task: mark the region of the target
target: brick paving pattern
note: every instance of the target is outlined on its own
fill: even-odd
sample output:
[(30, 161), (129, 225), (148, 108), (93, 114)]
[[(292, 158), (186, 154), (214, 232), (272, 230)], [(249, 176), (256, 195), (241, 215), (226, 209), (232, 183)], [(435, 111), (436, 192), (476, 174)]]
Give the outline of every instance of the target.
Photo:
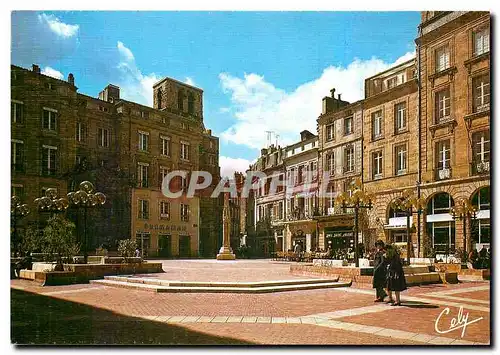
[[(471, 302), (473, 300), (489, 300), (489, 282), (480, 282), (412, 287), (402, 294), (410, 299), (406, 307), (392, 307), (388, 305), (373, 303), (374, 293), (372, 289), (359, 289), (352, 287), (333, 289), (322, 289), (261, 294), (201, 293), (156, 293), (90, 284), (42, 287), (30, 281), (12, 280), (11, 284), (12, 292), (12, 340), (19, 343), (96, 344), (324, 344), (351, 345), (393, 345), (458, 344), (489, 343), (489, 304)], [(165, 274), (154, 276), (172, 280), (169, 270), (175, 270), (187, 281), (232, 281), (236, 282), (295, 279), (288, 272), (288, 264), (274, 263), (268, 260), (244, 261), (225, 263), (199, 260), (187, 261), (164, 261)], [(462, 339), (460, 329), (441, 335), (434, 330), (435, 319), (450, 302), (450, 316), (458, 313), (457, 305), (462, 305), (469, 314), (469, 321), (480, 317), (484, 319), (468, 326)], [(446, 328), (451, 318), (443, 318), (441, 327)], [(229, 277), (223, 278), (226, 271)]]

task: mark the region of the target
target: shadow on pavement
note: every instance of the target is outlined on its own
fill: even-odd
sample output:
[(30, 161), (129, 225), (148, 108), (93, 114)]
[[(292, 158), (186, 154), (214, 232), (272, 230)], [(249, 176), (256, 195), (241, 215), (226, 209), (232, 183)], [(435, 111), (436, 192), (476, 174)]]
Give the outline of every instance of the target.
[(402, 301), (401, 304), (401, 306), (411, 308), (439, 308), (439, 306), (423, 302), (415, 301)]
[(59, 299), (20, 290), (11, 289), (11, 342), (20, 345), (245, 345), (249, 345), (254, 343), (233, 338), (217, 336), (195, 331), (172, 324), (158, 322), (122, 315), (106, 310), (87, 305)]

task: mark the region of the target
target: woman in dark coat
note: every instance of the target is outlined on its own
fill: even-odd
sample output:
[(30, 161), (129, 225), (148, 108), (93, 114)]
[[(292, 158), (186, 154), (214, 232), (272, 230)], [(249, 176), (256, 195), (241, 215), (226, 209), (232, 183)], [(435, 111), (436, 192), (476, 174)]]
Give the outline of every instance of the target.
[(387, 287), (389, 294), (390, 302), (393, 300), (392, 295), (392, 291), (395, 291), (395, 295), (396, 301), (391, 304), (394, 306), (401, 306), (400, 297), (400, 292), (406, 290), (406, 282), (403, 267), (398, 251), (392, 246), (388, 244), (386, 253), (387, 265)]
[(376, 298), (374, 302), (382, 302), (387, 295), (384, 289), (386, 286), (386, 264), (384, 254), (384, 243), (382, 240), (378, 240), (375, 244), (377, 250), (374, 256), (373, 282), (373, 286), (376, 290)]

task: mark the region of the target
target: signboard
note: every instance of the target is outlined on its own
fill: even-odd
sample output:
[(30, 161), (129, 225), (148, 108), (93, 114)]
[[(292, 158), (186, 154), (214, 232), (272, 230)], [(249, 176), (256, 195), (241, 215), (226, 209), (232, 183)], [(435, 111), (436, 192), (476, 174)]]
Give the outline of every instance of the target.
[(183, 232), (187, 231), (187, 227), (184, 225), (175, 225), (167, 224), (169, 225), (161, 224), (155, 224), (145, 223), (144, 225), (144, 229), (147, 230), (151, 230), (168, 231), (173, 232), (177, 231), (179, 232)]

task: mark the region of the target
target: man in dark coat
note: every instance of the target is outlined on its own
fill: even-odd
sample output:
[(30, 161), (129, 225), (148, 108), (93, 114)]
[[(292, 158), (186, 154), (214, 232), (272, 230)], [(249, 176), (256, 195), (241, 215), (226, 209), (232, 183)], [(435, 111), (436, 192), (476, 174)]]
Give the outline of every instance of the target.
[(382, 240), (378, 240), (375, 244), (377, 251), (375, 254), (374, 259), (373, 282), (373, 286), (376, 290), (376, 297), (375, 302), (383, 302), (385, 297), (387, 296), (386, 292), (384, 291), (384, 287), (386, 287), (386, 264), (384, 256), (384, 243)]

